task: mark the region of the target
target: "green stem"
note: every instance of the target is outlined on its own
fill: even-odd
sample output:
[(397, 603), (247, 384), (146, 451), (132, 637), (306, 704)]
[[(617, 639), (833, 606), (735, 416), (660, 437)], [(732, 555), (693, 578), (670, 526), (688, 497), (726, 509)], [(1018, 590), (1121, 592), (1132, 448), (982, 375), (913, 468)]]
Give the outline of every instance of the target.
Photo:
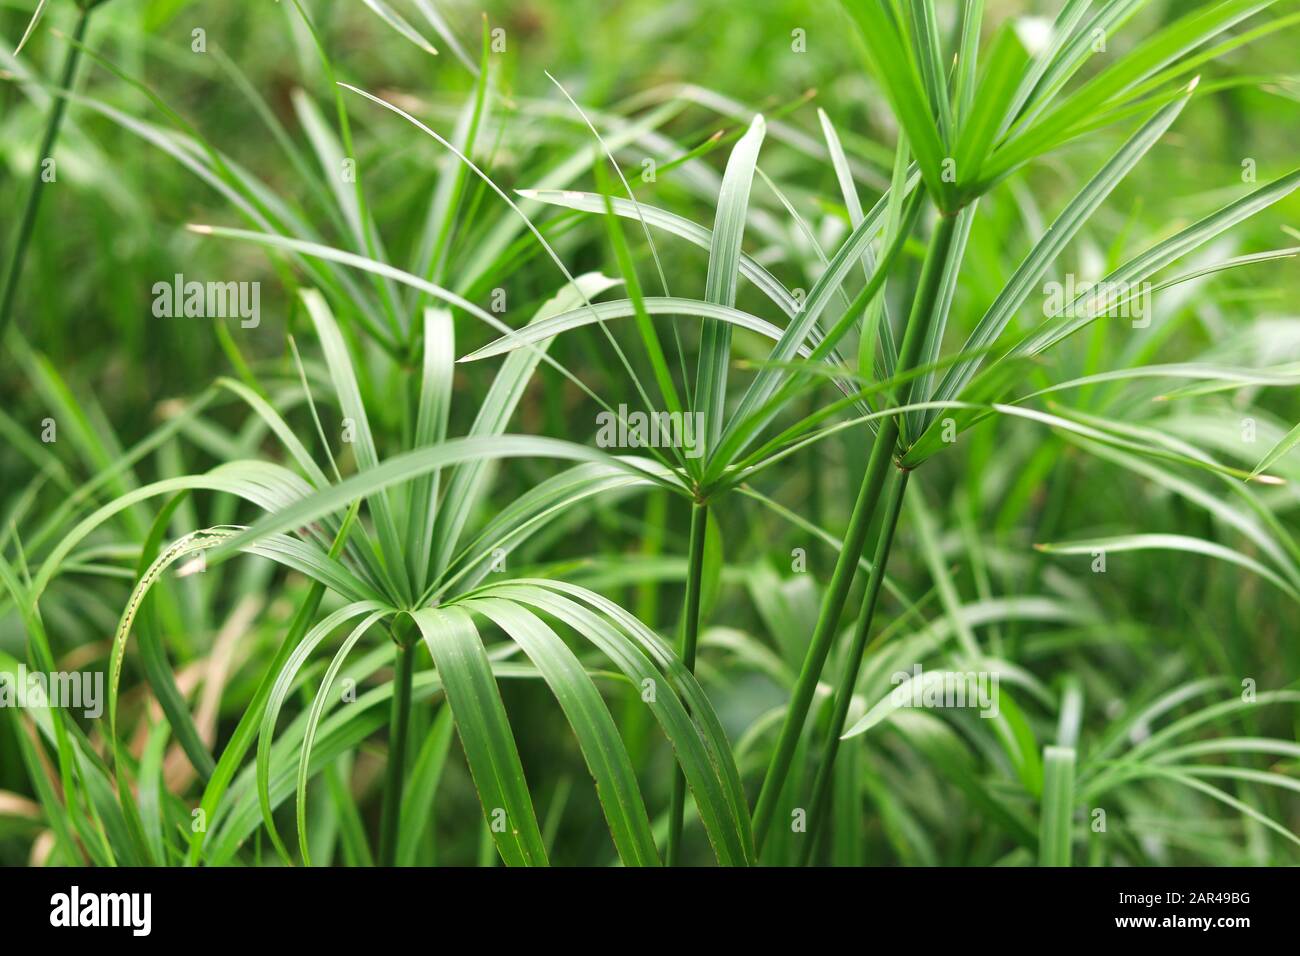
[(809, 807), (809, 827), (804, 846), (802, 865), (806, 865), (813, 857), (829, 802), (833, 768), (847, 716), (865, 652), (873, 618), (882, 586), (908, 480), (908, 472), (901, 471), (891, 486), (884, 519), (873, 557), (860, 614), (856, 623), (851, 645), (836, 695), (821, 762), (815, 779)]
[[(876, 436), (841, 549), (821, 605), (816, 625), (795, 686), (755, 808), (753, 822), (756, 849), (760, 853), (773, 821), (774, 815), (811, 702), (831, 647), (865, 541), (896, 446), (900, 427), (897, 414), (884, 419)], [(915, 367), (929, 330), (955, 232), (955, 218), (942, 215), (933, 234), (902, 343), (896, 373), (902, 375)]]
[(379, 861), (380, 866), (394, 866), (396, 861), (398, 827), (405, 773), (407, 734), (409, 724), (415, 652), (415, 643), (398, 647), (395, 665), (394, 690), (391, 706), (390, 727), (390, 741), (381, 822)]
[(55, 93), (41, 146), (35, 161), (31, 186), (23, 212), (0, 299), (0, 342), (10, 320), (17, 287), (34, 227), (41, 198), (44, 192), (42, 177), (44, 160), (50, 157), (57, 139), (68, 100), (61, 92), (71, 88), (81, 54), (80, 46), (85, 34), (91, 10), (95, 4), (81, 10), (75, 27), (71, 44), (66, 52), (59, 91)]
[[(681, 659), (689, 671), (694, 671), (698, 638), (700, 602), (705, 538), (707, 529), (708, 505), (698, 501), (693, 504), (691, 516), (688, 567), (682, 620)], [(670, 811), (666, 861), (668, 866), (675, 866), (679, 863), (685, 799), (685, 779), (680, 767), (675, 766)]]

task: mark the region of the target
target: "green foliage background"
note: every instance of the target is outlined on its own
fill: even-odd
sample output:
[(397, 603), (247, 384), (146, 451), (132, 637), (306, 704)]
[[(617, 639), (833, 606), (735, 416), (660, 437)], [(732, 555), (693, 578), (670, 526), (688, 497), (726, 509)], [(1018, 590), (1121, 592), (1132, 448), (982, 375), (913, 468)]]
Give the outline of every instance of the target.
[[(1300, 419), (1296, 259), (1230, 260), (1296, 245), (1296, 193), (1200, 245), (1155, 280), (1215, 269), (1155, 295), (1151, 328), (1102, 319), (1018, 367), (994, 397), (1054, 418), (995, 414), (963, 430), (911, 476), (848, 724), (888, 698), (894, 670), (998, 670), (1004, 720), (938, 710), (896, 713), (840, 744), (820, 845), (791, 822), (807, 808), (882, 523), (878, 512), (794, 757), (776, 786), (772, 838), (755, 853), (749, 817), (833, 573), (877, 427), (840, 407), (818, 425), (843, 424), (716, 494), (667, 459), (650, 483), (604, 472), (599, 493), (558, 497), (526, 540), (510, 543), (498, 599), (541, 600), (536, 578), (589, 588), (678, 648), (694, 595), (699, 604), (698, 699), (688, 678), (668, 681), (692, 728), (716, 713), (691, 784), (680, 848), (673, 837), (675, 756), (634, 683), (555, 609), (537, 611), (598, 690), (621, 745), (598, 795), (589, 749), (613, 746), (597, 713), (583, 741), (565, 707), (589, 682), (572, 673), (559, 692), (499, 623), (476, 617), (505, 716), (450, 714), (425, 637), (454, 617), (395, 602), (341, 666), (364, 704), (337, 704), (338, 730), (296, 799), (299, 736), (331, 659), (353, 626), (329, 630), (283, 693), (281, 716), (246, 753), (201, 850), (191, 836), (205, 762), (218, 759), (279, 669), (281, 644), (347, 603), (312, 570), (216, 549), (203, 575), (163, 574), (129, 644), (121, 625), (135, 585), (158, 551), (198, 529), (251, 524), (296, 498), (278, 484), (269, 510), (211, 489), (138, 501), (57, 553), (82, 517), (146, 484), (255, 460), (306, 469), (222, 376), (264, 395), (332, 484), (339, 484), (303, 393), (292, 337), (342, 478), (375, 467), (336, 436), (351, 407), (338, 369), (351, 368), (379, 462), (473, 432), (500, 370), (526, 350), (442, 369), (451, 406), (435, 440), (422, 317), (435, 298), (392, 285), (404, 340), (388, 355), (365, 326), (367, 308), (383, 317), (385, 290), (367, 274), (262, 242), (186, 230), (187, 223), (268, 232), (240, 216), (233, 194), (284, 207), (318, 242), (414, 271), (434, 198), (462, 168), (441, 144), (383, 106), (342, 90), (362, 195), (383, 250), (359, 242), (324, 141), (342, 136), (331, 75), (401, 108), (449, 139), (473, 112), (481, 31), (504, 29), (505, 52), (486, 47), (485, 109), (470, 157), (506, 193), (541, 186), (626, 196), (569, 94), (607, 142), (644, 123), (614, 154), (639, 201), (713, 229), (726, 160), (758, 111), (767, 125), (743, 222), (743, 250), (792, 290), (810, 290), (854, 224), (817, 110), (837, 131), (868, 210), (890, 185), (900, 120), (845, 5), (787, 0), (433, 2), (466, 53), (463, 63), (413, 2), (390, 4), (440, 50), (432, 57), (364, 3), (303, 0), (329, 59), (325, 66), (293, 3), (111, 0), (95, 8), (34, 231), (24, 240), (19, 223), (79, 8), (52, 0), (23, 52), (11, 55), (34, 9), (30, 0), (0, 0), (0, 253), (25, 255), (0, 367), (1, 669), (41, 665), (43, 639), (60, 670), (110, 671), (115, 645), (125, 649), (117, 725), (49, 712), (0, 711), (0, 863), (276, 864), (284, 856), (317, 864), (659, 861), (863, 864), (1296, 864), (1300, 554), (1296, 538), (1300, 460), (1285, 439)], [(1172, 125), (1055, 260), (1046, 278), (1097, 277), (1295, 168), (1300, 136), (1294, 3), (1267, 3), (1206, 45), (1261, 34), (1142, 96), (1136, 109), (1036, 155), (982, 195), (938, 342), (939, 381), (1035, 242), (1092, 175), (1194, 74), (1201, 83)], [(522, 374), (497, 432), (593, 445), (600, 404), (665, 407), (644, 327), (654, 329), (676, 388), (689, 395), (713, 328), (686, 312), (566, 330), (546, 353), (587, 389), (544, 362)], [(473, 536), (573, 466), (530, 447), (487, 468), (480, 493), (455, 498), (450, 465), (432, 486), (365, 487), (278, 530), (328, 548), (341, 527), (379, 542), (384, 495), (417, 578), (431, 558), (410, 548), (420, 495), (468, 529), (450, 543), (480, 556), (497, 542)], [(666, 295), (716, 302), (709, 276), (728, 256), (624, 219), (516, 198), (574, 277), (596, 271), (624, 282), (595, 301)], [(463, 176), (436, 282), (485, 311), (504, 289), (506, 324), (521, 329), (567, 282), (509, 204), (471, 173)], [(261, 323), (151, 315), (154, 282), (187, 279), (261, 282)], [(1142, 2), (1065, 90), (1071, 91), (1194, 11), (1247, 4)], [(929, 199), (888, 272), (886, 321), (901, 342), (935, 226)], [(466, 750), (503, 772), (502, 799), (535, 809), (537, 835), (493, 835), (491, 804)], [(730, 414), (769, 356), (772, 339), (737, 328), (725, 353)], [(841, 396), (826, 372), (800, 376), (759, 446)], [(226, 159), (220, 193), (130, 126), (138, 120), (207, 164), (198, 135)], [(1057, 3), (986, 2), (980, 56), (1012, 18), (1055, 18)], [(856, 320), (835, 369), (878, 382), (881, 357)], [(191, 746), (137, 644), (154, 629), (180, 709), (194, 718)], [(888, 3), (900, 14), (934, 7), (946, 65), (960, 46), (960, 4)], [(457, 359), (500, 337), (465, 309), (448, 308)], [(739, 281), (734, 307), (784, 328), (788, 321), (750, 281)], [(1036, 290), (997, 341), (994, 356), (1045, 321)], [(408, 725), (388, 704), (403, 654), (416, 672)], [(313, 315), (309, 259), (359, 292), (327, 287)], [(827, 329), (865, 284), (856, 268), (822, 319)], [(256, 766), (269, 760), (275, 838), (262, 818)], [(717, 784), (717, 830), (700, 821), (697, 781)], [(335, 363), (320, 343), (332, 327), (345, 358)], [(1082, 377), (1146, 370), (1036, 395)], [(1274, 484), (1242, 481), (1266, 458)], [(511, 791), (512, 749), (527, 783)], [(305, 109), (332, 132), (313, 140)], [(623, 767), (634, 791), (610, 796)]]

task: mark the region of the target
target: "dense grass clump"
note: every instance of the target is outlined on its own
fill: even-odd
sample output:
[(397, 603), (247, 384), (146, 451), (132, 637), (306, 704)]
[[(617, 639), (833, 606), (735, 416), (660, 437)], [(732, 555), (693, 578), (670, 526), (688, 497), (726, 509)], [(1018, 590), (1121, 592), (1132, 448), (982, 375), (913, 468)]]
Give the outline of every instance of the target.
[(1288, 2), (768, 0), (754, 4), (458, 3), (424, 0), (259, 3), (16, 0), (0, 7), (3, 194), (0, 391), (0, 863), (38, 865), (826, 865), (1290, 865), (1300, 862), (1300, 675), (1299, 403), (1295, 42), (1300, 15)]

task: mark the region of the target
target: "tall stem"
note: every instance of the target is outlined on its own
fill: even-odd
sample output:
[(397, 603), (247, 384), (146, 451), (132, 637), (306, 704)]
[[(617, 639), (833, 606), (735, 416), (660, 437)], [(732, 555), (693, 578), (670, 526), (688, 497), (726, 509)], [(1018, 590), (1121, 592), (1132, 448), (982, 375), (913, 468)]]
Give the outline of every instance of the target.
[(866, 647), (873, 618), (882, 586), (902, 504), (909, 473), (902, 470), (892, 484), (866, 587), (861, 612), (856, 623), (851, 645), (837, 691), (820, 765), (818, 769), (809, 806), (809, 826), (804, 845), (802, 864), (806, 865), (813, 857), (828, 807), (833, 767)]
[(59, 92), (55, 92), (41, 146), (35, 160), (31, 186), (24, 207), (0, 298), (0, 341), (2, 341), (10, 319), (17, 287), (34, 227), (43, 191), (43, 161), (50, 157), (57, 139), (67, 104), (67, 97), (61, 93), (71, 88), (81, 54), (80, 46), (85, 34), (91, 10), (96, 3), (82, 9), (75, 26), (73, 40), (65, 55)]
[[(694, 672), (698, 634), (705, 537), (707, 528), (708, 504), (697, 501), (692, 506), (687, 577), (682, 619), (682, 633), (680, 651), (682, 660), (688, 670)], [(675, 765), (671, 800), (666, 861), (668, 866), (676, 866), (679, 862), (685, 798), (685, 779), (680, 767)]]
[[(830, 583), (824, 595), (815, 629), (803, 662), (754, 811), (753, 826), (756, 848), (760, 853), (770, 828), (808, 710), (833, 640), (897, 442), (899, 431), (898, 415), (885, 418), (877, 434)], [(955, 218), (942, 215), (934, 231), (902, 343), (896, 374), (902, 375), (914, 368), (926, 339), (942, 283), (942, 277), (953, 242)]]
[(412, 643), (398, 647), (395, 665), (394, 690), (391, 706), (390, 727), (390, 741), (381, 822), (379, 862), (381, 866), (394, 866), (396, 859), (398, 827), (405, 773), (405, 761), (413, 676), (413, 664), (416, 644)]

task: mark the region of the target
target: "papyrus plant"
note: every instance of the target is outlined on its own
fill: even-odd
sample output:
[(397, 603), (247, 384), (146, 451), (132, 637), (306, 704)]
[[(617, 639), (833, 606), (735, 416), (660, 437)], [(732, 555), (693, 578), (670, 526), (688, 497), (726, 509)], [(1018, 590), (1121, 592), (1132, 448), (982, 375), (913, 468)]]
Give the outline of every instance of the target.
[[(559, 316), (531, 333), (538, 338), (596, 321), (639, 314), (694, 314), (709, 321), (700, 357), (697, 398), (717, 436), (694, 493), (705, 504), (764, 465), (741, 456), (782, 407), (782, 388), (798, 378), (786, 364), (815, 344), (814, 359), (823, 360), (855, 323), (868, 335), (862, 354), (882, 353), (880, 365), (898, 386), (889, 406), (862, 417), (878, 424), (843, 544), (755, 805), (754, 830), (760, 852), (770, 827), (860, 559), (868, 551), (872, 569), (835, 700), (809, 807), (812, 846), (825, 816), (832, 770), (883, 579), (909, 473), (941, 448), (942, 419), (957, 412), (961, 429), (988, 414), (1032, 415), (1067, 428), (1078, 425), (1003, 404), (1026, 360), (1042, 354), (1104, 313), (1057, 315), (1003, 349), (978, 379), (980, 366), (1061, 253), (1113, 190), (1174, 122), (1197, 86), (1184, 78), (1217, 51), (1204, 49), (1223, 31), (1272, 5), (1267, 2), (1222, 3), (1198, 8), (1142, 41), (1069, 94), (1065, 84), (1097, 50), (1096, 39), (1112, 35), (1144, 5), (1140, 2), (1068, 3), (1056, 19), (1050, 44), (1031, 58), (1007, 23), (979, 58), (983, 3), (964, 4), (957, 50), (943, 50), (934, 3), (846, 2), (860, 32), (868, 63), (902, 130), (893, 185), (838, 250), (779, 338), (776, 347), (725, 425), (720, 389), (725, 386), (728, 336), (718, 322), (766, 332), (762, 319), (719, 309), (734, 302), (734, 289), (715, 280), (720, 255), (732, 275), (739, 273), (739, 234), (761, 128), (759, 119), (733, 151), (710, 244), (709, 301), (627, 300)], [(1071, 140), (1134, 116), (1144, 121), (1050, 225), (955, 357), (943, 361), (940, 348), (979, 198), (1031, 160)], [(1297, 187), (1300, 173), (1267, 184), (1148, 249), (1102, 281), (1140, 283)], [(918, 221), (918, 190), (933, 211), (926, 254), (897, 351), (873, 309), (903, 240)], [(637, 202), (564, 193), (529, 193), (560, 205), (595, 211), (606, 201), (614, 212), (693, 239), (702, 231)], [(863, 255), (868, 263), (867, 283), (826, 335), (813, 337), (819, 319)], [(883, 497), (885, 518), (876, 545), (868, 549), (868, 533)], [(748, 275), (780, 305), (779, 291), (753, 266)], [(1291, 250), (1215, 264), (1223, 269), (1291, 254)], [(1231, 473), (1225, 466), (1161, 450), (1188, 464)], [(688, 607), (685, 649), (691, 655), (697, 626)], [(1099, 440), (1129, 446), (1136, 443), (1103, 430)], [(1165, 287), (1205, 274), (1200, 270), (1161, 282)], [(508, 350), (514, 342), (505, 339), (477, 356)], [(883, 247), (873, 269), (868, 251), (877, 239)], [(793, 443), (804, 429), (797, 426), (780, 437)], [(839, 181), (852, 190), (852, 177), (839, 169)], [(942, 364), (948, 369), (937, 386), (933, 377)], [(870, 360), (858, 370), (866, 376), (874, 370)]]
[[(1288, 828), (1215, 784), (1286, 787), (1284, 774), (1197, 760), (1206, 755), (1297, 756), (1293, 743), (1259, 734), (1185, 742), (1183, 735), (1255, 717), (1245, 701), (1207, 700), (1229, 681), (1158, 672), (1096, 733), (1079, 729), (1085, 685), (1072, 677), (1050, 690), (976, 631), (1031, 621), (1099, 628), (1097, 610), (1076, 595), (995, 596), (991, 582), (1008, 557), (978, 542), (978, 488), (938, 507), (910, 473), (947, 458), (955, 437), (992, 444), (1004, 472), (1041, 468), (1041, 452), (987, 437), (1005, 420), (1046, 428), (1095, 460), (1138, 476), (1241, 533), (1257, 557), (1186, 534), (1133, 534), (1039, 543), (1045, 555), (1174, 550), (1230, 561), (1292, 599), (1300, 595), (1300, 550), (1256, 491), (1294, 439), (1245, 467), (1194, 442), (1084, 406), (1047, 405), (1068, 395), (1160, 377), (1192, 381), (1176, 396), (1297, 383), (1296, 367), (1248, 368), (1218, 358), (1160, 366), (1145, 361), (1061, 379), (1048, 362), (1072, 336), (1112, 320), (1077, 301), (1025, 322), (1040, 284), (1208, 84), (1193, 77), (1221, 55), (1293, 23), (1262, 2), (1197, 5), (1143, 39), (1123, 30), (1146, 2), (1066, 2), (1043, 49), (1027, 52), (1010, 25), (987, 31), (982, 2), (962, 4), (953, 43), (941, 37), (942, 6), (927, 1), (852, 0), (872, 87), (898, 124), (888, 176), (865, 177), (834, 105), (819, 114), (823, 145), (797, 148), (796, 176), (833, 178), (850, 232), (828, 255), (763, 161), (774, 139), (794, 143), (771, 109), (692, 149), (664, 139), (692, 96), (677, 90), (639, 116), (592, 110), (567, 92), (522, 109), (582, 134), (582, 145), (524, 166), (514, 195), (496, 182), (495, 143), (527, 156), (535, 145), (493, 77), (486, 26), (477, 63), (431, 23), (475, 79), (443, 137), (411, 102), (344, 82), (316, 25), (294, 4), (320, 66), (318, 85), (289, 95), (297, 137), (229, 58), (219, 66), (300, 181), (303, 205), (255, 177), (154, 89), (71, 41), (153, 110), (151, 116), (62, 89), (57, 97), (155, 147), (220, 195), (246, 228), (196, 224), (190, 240), (266, 256), (294, 290), (289, 320), (309, 329), (275, 362), (251, 359), (220, 324), (215, 333), (234, 372), (185, 403), (136, 447), (118, 449), (22, 335), (7, 337), (35, 390), (71, 422), (91, 479), (77, 484), (47, 449), (3, 536), (0, 577), (38, 665), (57, 666), (48, 620), (66, 621), (82, 573), (127, 576), (130, 594), (112, 613), (110, 720), (106, 739), (54, 710), (34, 713), (18, 743), (60, 860), (107, 864), (259, 862), (263, 835), (281, 860), (314, 864), (324, 788), (347, 862), (410, 863), (423, 855), (434, 792), (457, 735), (472, 777), (487, 839), (480, 859), (540, 865), (553, 857), (519, 740), (531, 729), (505, 706), (502, 682), (542, 684), (563, 715), (595, 790), (610, 853), (627, 866), (683, 862), (685, 830), (697, 817), (718, 863), (815, 862), (828, 835), (833, 860), (855, 858), (863, 785), (897, 832), (922, 831), (907, 815), (908, 788), (882, 785), (840, 741), (889, 727), (909, 746), (908, 771), (935, 789), (952, 784), (1016, 848), (1010, 859), (1071, 863), (1076, 810), (1115, 794), (1173, 812), (1147, 789), (1154, 782), (1197, 792), (1293, 842)], [(779, 620), (796, 668), (735, 629), (726, 635), (737, 672), (758, 661), (788, 700), (736, 740), (696, 656), (708, 639), (705, 595), (723, 574), (751, 576), (746, 556), (724, 554), (713, 527), (756, 503), (833, 544), (838, 558), (814, 613)], [(676, 648), (610, 594), (650, 572), (616, 552), (522, 573), (510, 550), (585, 517), (584, 508), (648, 490), (690, 512)], [(269, 562), (303, 577), (226, 740), (189, 712), (180, 633), (232, 588), (245, 599), (266, 588)], [(962, 298), (982, 204), (1061, 146), (1116, 144), (1048, 225), (961, 340)], [(615, 457), (571, 439), (514, 432), (530, 386), (544, 372), (607, 412), (623, 404), (704, 417), (703, 455), (671, 448)], [(1294, 173), (1168, 225), (1135, 256), (1121, 255), (1103, 282), (1170, 290), (1292, 254), (1289, 248), (1223, 257), (1210, 242), (1292, 192)], [(382, 168), (345, 180), (336, 171), (361, 150), (352, 126), (359, 110), (441, 150), (437, 173), (400, 241), (382, 233), (371, 199), (388, 186)], [(902, 711), (890, 689), (891, 671), (921, 658), (1005, 675), (997, 716), (959, 734), (936, 715)], [(758, 491), (755, 482), (809, 466), (832, 435), (859, 446), (866, 466), (851, 477), (842, 539)], [(628, 181), (620, 164), (630, 149), (668, 152), (660, 174), (689, 169), (729, 146), (721, 176), (682, 177), (715, 211), (697, 223)], [(805, 296), (751, 248), (767, 192), (820, 258)], [(374, 854), (347, 775), (364, 744), (386, 733)], [(612, 685), (660, 727), (672, 759), (657, 766), (642, 760), (605, 699)], [(481, 307), (485, 292), (524, 271), (548, 300), (516, 322)], [(561, 348), (587, 335), (617, 354), (593, 389)], [(952, 527), (975, 562), (980, 600), (963, 606), (950, 564)], [(909, 596), (886, 573), (906, 540), (934, 588)], [(395, 35), (430, 54), (435, 45), (387, 3), (366, 4)], [(773, 344), (737, 389), (735, 329)], [(680, 245), (708, 252), (697, 276), (663, 268), (661, 253)], [(765, 617), (779, 618), (780, 582), (754, 574), (747, 586)], [(29, 530), (24, 514), (49, 481), (66, 500)], [(1048, 737), (1025, 716), (1029, 697), (1060, 710), (1059, 728)], [(618, 280), (571, 265), (594, 247), (609, 251)], [(883, 630), (874, 625), (882, 593), (901, 597), (905, 613)], [(521, 493), (510, 468), (564, 462)], [(807, 813), (808, 830), (797, 844), (777, 824), (791, 807)], [(992, 755), (1008, 772), (992, 783), (973, 770), (971, 754)], [(578, 580), (584, 564), (624, 575), (608, 589)], [(208, 471), (185, 467), (190, 443), (225, 460)], [(293, 800), (298, 846), (281, 836), (275, 813)], [(862, 603), (847, 635), (840, 626), (861, 569)], [(1248, 703), (1293, 705), (1297, 694), (1282, 688)], [(1185, 475), (1233, 488), (1224, 503)], [(923, 863), (927, 841), (896, 839)], [(156, 452), (163, 478), (136, 470)], [(173, 739), (184, 764), (164, 773)], [(737, 308), (750, 285), (763, 307)], [(864, 205), (866, 178), (886, 188)], [(218, 520), (197, 520), (210, 494)], [(1088, 675), (1117, 697), (1127, 686)], [(595, 191), (572, 189), (591, 169)], [(1147, 726), (1193, 704), (1164, 728)]]

